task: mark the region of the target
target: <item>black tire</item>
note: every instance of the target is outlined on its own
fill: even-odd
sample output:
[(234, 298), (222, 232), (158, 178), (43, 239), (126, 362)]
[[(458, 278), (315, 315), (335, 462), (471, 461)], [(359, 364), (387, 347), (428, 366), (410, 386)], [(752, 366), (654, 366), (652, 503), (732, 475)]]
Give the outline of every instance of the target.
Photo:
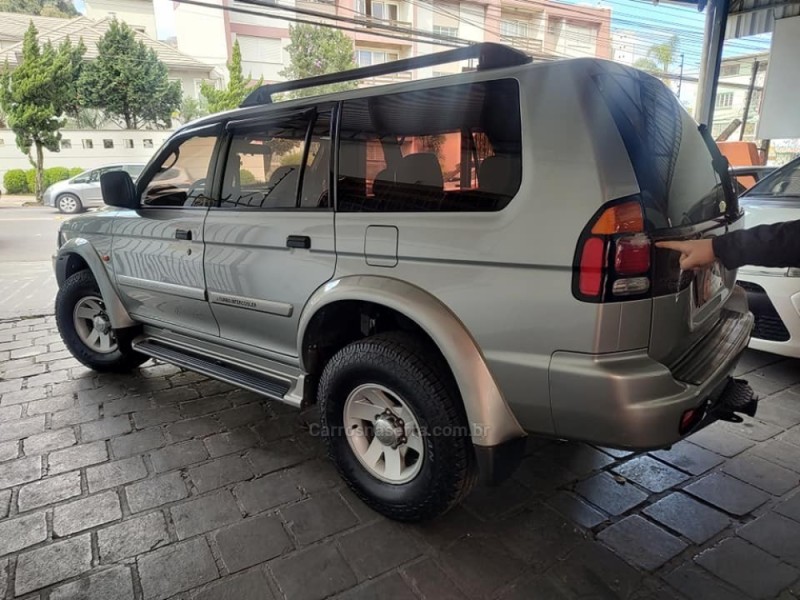
[[(57, 197), (55, 203), (58, 210), (64, 214), (77, 214), (83, 211), (84, 208), (79, 198), (73, 194), (69, 193), (65, 193)], [(70, 206), (66, 209), (62, 206), (62, 202), (72, 201), (75, 204)]]
[(118, 348), (111, 353), (99, 353), (90, 348), (81, 338), (76, 328), (73, 316), (76, 307), (81, 300), (90, 296), (100, 297), (99, 289), (90, 271), (82, 270), (70, 276), (61, 287), (56, 295), (55, 313), (58, 330), (66, 346), (76, 359), (91, 369), (102, 372), (126, 372), (136, 368), (149, 359), (147, 356), (134, 351), (131, 347), (132, 331), (127, 329), (114, 331)]
[[(329, 455), (344, 480), (363, 501), (376, 511), (393, 520), (412, 522), (427, 520), (442, 515), (462, 500), (475, 484), (474, 452), (465, 413), (454, 381), (441, 357), (412, 335), (402, 332), (390, 332), (363, 339), (350, 344), (333, 356), (324, 369), (319, 386), (319, 393), (322, 431), (326, 438)], [(351, 448), (344, 430), (344, 408), (346, 399), (355, 388), (368, 383), (377, 384), (391, 390), (411, 408), (423, 433), (424, 458), (420, 469), (412, 479), (404, 483), (388, 483), (371, 474), (362, 464)]]

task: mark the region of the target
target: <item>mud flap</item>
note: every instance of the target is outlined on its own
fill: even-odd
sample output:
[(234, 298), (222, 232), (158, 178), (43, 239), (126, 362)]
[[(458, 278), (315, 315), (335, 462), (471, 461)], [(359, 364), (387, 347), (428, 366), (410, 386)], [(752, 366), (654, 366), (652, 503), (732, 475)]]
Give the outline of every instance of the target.
[(718, 400), (716, 410), (720, 419), (733, 422), (740, 422), (744, 419), (738, 414), (743, 414), (752, 417), (756, 414), (758, 403), (758, 399), (753, 390), (745, 380), (730, 377)]

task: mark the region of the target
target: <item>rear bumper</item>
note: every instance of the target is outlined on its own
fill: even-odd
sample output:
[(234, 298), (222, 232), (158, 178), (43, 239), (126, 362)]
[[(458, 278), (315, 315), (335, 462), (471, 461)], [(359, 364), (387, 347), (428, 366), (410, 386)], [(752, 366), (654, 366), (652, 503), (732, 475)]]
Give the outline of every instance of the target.
[(716, 403), (748, 342), (754, 317), (747, 311), (728, 314), (728, 321), (709, 334), (671, 369), (651, 358), (645, 350), (605, 355), (593, 355), (559, 352), (553, 355), (550, 370), (551, 401), (556, 432), (559, 437), (583, 440), (607, 446), (635, 449), (649, 449), (669, 446), (689, 433), (680, 431), (681, 418), (689, 409), (711, 409)]
[(746, 289), (751, 312), (755, 315), (755, 327), (749, 346), (755, 349), (792, 357), (800, 358), (800, 278), (783, 276), (761, 275), (740, 271), (739, 284)]

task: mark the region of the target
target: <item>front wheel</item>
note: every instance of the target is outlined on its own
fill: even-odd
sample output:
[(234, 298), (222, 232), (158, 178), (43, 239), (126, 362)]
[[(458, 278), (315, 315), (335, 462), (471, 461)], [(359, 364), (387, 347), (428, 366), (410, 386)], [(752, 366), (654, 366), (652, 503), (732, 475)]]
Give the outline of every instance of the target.
[(443, 360), (418, 339), (404, 331), (377, 335), (352, 343), (333, 356), (324, 369), (319, 386), (322, 427), (328, 445), (329, 455), (345, 481), (364, 502), (387, 517), (402, 521), (421, 521), (439, 516), (457, 504), (475, 484), (473, 450), (466, 418), (455, 385)]
[(63, 194), (57, 198), (56, 205), (59, 211), (65, 214), (76, 214), (82, 211), (83, 209), (82, 203), (78, 197), (72, 194)]
[(65, 344), (75, 358), (88, 367), (98, 371), (125, 372), (137, 367), (149, 358), (131, 349), (129, 336), (127, 330), (113, 330), (97, 285), (90, 271), (82, 270), (69, 277), (57, 293), (55, 311), (57, 327)]

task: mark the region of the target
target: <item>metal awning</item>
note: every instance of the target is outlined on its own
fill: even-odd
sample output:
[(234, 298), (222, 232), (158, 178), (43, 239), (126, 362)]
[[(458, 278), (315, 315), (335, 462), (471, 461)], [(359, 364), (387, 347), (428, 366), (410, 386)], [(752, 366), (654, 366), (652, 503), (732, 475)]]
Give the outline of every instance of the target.
[(773, 32), (775, 20), (785, 18), (800, 16), (800, 1), (796, 0), (730, 0), (725, 38), (730, 39), (745, 37)]

